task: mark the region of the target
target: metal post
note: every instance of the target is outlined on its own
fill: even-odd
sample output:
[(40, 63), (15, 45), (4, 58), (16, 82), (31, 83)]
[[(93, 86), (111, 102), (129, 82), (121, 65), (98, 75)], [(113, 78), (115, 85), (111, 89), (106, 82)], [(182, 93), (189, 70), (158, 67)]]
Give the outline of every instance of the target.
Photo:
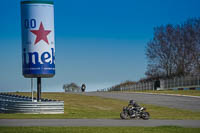
[(38, 102), (41, 101), (41, 77), (37, 77), (37, 100)]
[(32, 103), (33, 101), (33, 78), (31, 78), (31, 87), (32, 99)]

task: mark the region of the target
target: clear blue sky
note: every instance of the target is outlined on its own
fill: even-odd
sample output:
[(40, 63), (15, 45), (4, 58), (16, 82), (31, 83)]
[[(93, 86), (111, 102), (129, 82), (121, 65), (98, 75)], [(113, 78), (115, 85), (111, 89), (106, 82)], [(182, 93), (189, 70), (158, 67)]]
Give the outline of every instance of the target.
[[(56, 76), (53, 78), (43, 80), (43, 91), (62, 91), (62, 85), (65, 83), (74, 82), (80, 84), (85, 82), (89, 91), (107, 87), (126, 80), (137, 80), (145, 76), (146, 66), (147, 62), (145, 58), (145, 49), (146, 43), (153, 37), (153, 27), (169, 23), (176, 24), (181, 23), (187, 19), (193, 17), (200, 17), (200, 0), (98, 0), (54, 0), (55, 4), (55, 18), (56, 52)], [(1, 62), (0, 69), (0, 91), (30, 91), (30, 79), (26, 79), (22, 76), (21, 43), (20, 12), (20, 0), (2, 0), (0, 7), (0, 30), (0, 58)]]

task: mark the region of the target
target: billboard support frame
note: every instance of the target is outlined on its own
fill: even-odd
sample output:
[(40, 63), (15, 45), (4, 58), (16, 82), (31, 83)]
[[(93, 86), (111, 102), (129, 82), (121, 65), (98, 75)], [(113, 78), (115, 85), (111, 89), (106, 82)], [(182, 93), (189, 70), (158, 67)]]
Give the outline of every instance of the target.
[(37, 77), (37, 101), (40, 102), (41, 100), (41, 77)]

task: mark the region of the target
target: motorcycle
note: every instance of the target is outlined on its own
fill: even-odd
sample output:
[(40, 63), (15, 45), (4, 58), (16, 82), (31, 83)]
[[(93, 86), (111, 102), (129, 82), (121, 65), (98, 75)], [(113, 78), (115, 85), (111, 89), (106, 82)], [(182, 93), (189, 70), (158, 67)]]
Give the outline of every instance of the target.
[(123, 109), (121, 113), (120, 114), (120, 118), (123, 119), (127, 119), (131, 118), (129, 119), (133, 119), (137, 118), (140, 119), (140, 118), (144, 120), (148, 120), (150, 117), (150, 115), (147, 111), (146, 113), (146, 108), (142, 107), (130, 107), (126, 106), (128, 107), (123, 107)]

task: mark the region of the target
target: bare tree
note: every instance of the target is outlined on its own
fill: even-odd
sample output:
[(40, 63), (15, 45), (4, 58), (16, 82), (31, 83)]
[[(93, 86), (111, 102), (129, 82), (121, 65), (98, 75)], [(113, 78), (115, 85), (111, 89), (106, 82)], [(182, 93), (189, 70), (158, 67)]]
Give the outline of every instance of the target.
[(146, 74), (149, 77), (162, 76), (166, 76), (166, 77), (174, 75), (178, 76), (181, 75), (186, 75), (194, 73), (199, 73), (200, 71), (200, 19), (189, 19), (184, 23), (180, 25), (176, 25), (174, 26), (170, 24), (169, 24), (165, 26), (156, 27), (154, 30), (154, 36), (152, 40), (147, 43), (146, 51), (146, 55), (148, 60), (148, 64)]
[(172, 74), (173, 68), (174, 50), (175, 50), (173, 45), (172, 43), (174, 32), (173, 28), (174, 29), (172, 25), (168, 25), (165, 27), (166, 26), (161, 26), (154, 29), (154, 36), (153, 40), (149, 41), (147, 45), (146, 51), (146, 55), (148, 60), (148, 71), (145, 73), (149, 76), (160, 76), (164, 74), (164, 75), (168, 76)]

